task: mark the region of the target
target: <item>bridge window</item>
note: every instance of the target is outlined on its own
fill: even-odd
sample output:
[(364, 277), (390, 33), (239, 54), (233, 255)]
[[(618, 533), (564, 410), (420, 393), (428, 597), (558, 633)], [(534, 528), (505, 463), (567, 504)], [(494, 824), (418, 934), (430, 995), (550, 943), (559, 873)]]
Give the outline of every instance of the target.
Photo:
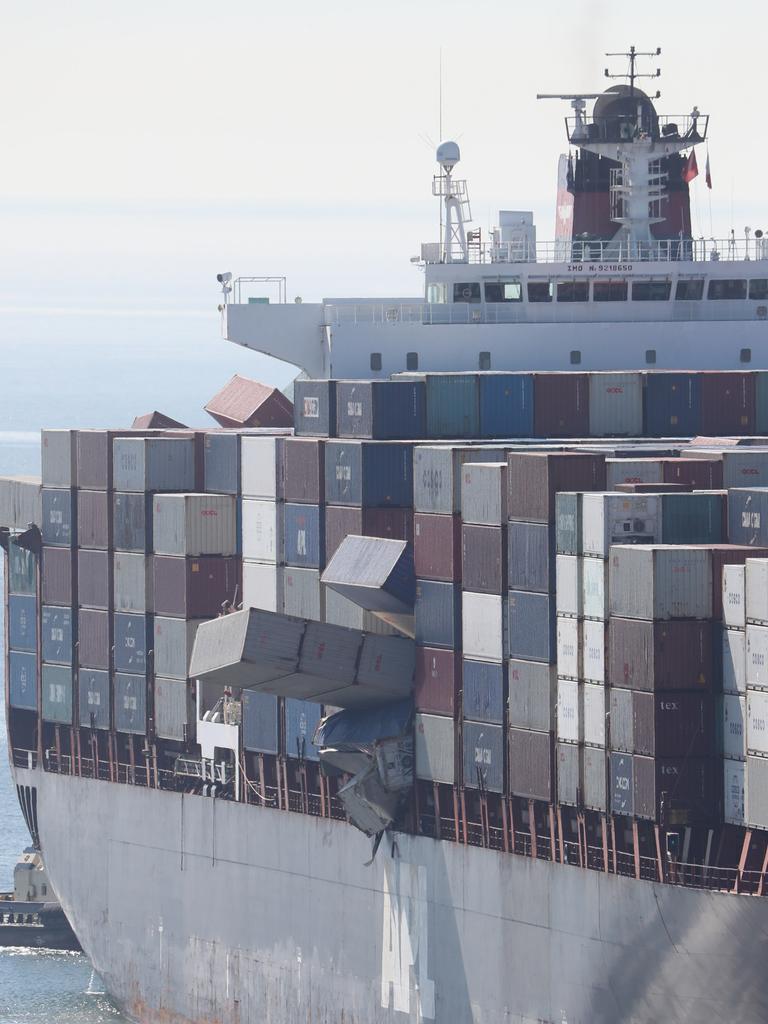
[(587, 302), (589, 299), (589, 281), (584, 280), (557, 281), (557, 302)]
[(551, 281), (547, 280), (545, 281), (529, 281), (527, 287), (528, 301), (532, 303), (537, 302), (552, 302), (553, 289)]
[(683, 279), (677, 281), (675, 295), (675, 299), (689, 301), (700, 300), (703, 298), (704, 284), (704, 279)]
[(749, 299), (762, 300), (768, 299), (768, 279), (753, 279), (749, 281)]
[(487, 281), (484, 283), (485, 295), (485, 301), (491, 303), (521, 302), (523, 297), (522, 290), (522, 285), (519, 278), (495, 281)]
[(593, 286), (593, 300), (597, 302), (612, 301), (626, 301), (628, 296), (628, 284), (626, 280), (595, 280)]
[(580, 365), (582, 357), (580, 350), (572, 350), (570, 353), (570, 363), (573, 365)]
[(370, 369), (374, 372), (380, 372), (382, 368), (382, 357), (381, 353), (375, 352), (370, 354)]
[(645, 360), (647, 364), (655, 364), (657, 356), (655, 349), (647, 349), (645, 355)]
[(491, 352), (480, 352), (478, 359), (478, 368), (482, 371), (487, 371), (491, 369)]
[(740, 361), (743, 363), (747, 363), (751, 362), (752, 354), (751, 348), (742, 348), (740, 351)]
[(633, 281), (632, 286), (632, 299), (635, 301), (665, 301), (669, 300), (671, 292), (671, 282), (668, 280), (658, 280), (654, 281)]
[(409, 371), (414, 371), (418, 370), (418, 366), (419, 358), (417, 352), (408, 352), (406, 355), (406, 369)]
[(481, 299), (480, 286), (479, 282), (460, 282), (453, 285), (453, 302), (480, 303)]
[(747, 281), (743, 279), (724, 279), (718, 280), (709, 280), (707, 297), (711, 300), (724, 300), (745, 299), (747, 295)]

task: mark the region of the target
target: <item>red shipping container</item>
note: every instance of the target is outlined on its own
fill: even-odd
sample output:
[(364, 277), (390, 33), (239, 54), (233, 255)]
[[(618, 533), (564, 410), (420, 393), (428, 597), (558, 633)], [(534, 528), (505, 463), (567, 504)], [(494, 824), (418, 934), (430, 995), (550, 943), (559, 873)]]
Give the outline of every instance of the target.
[(604, 454), (568, 452), (549, 453), (517, 451), (508, 454), (508, 516), (510, 520), (551, 523), (555, 521), (555, 494), (561, 491), (605, 491), (606, 479), (605, 458)]
[(78, 617), (78, 665), (85, 668), (105, 670), (110, 669), (110, 631), (109, 612), (100, 610), (80, 609)]
[(67, 605), (72, 605), (72, 564), (74, 553), (70, 548), (44, 547), (42, 551), (42, 564), (41, 568), (42, 586), (42, 604)]
[(276, 388), (270, 387), (236, 374), (203, 408), (223, 427), (293, 427), (293, 406), (289, 399)]
[(622, 618), (613, 615), (609, 621), (608, 638), (608, 679), (611, 685), (642, 691), (665, 690), (713, 690), (716, 676), (713, 641), (713, 623), (709, 620), (676, 620), (654, 621)]
[(663, 479), (665, 483), (682, 484), (693, 489), (699, 490), (720, 489), (723, 485), (723, 473), (722, 460), (716, 456), (710, 459), (698, 458), (691, 458), (667, 459), (663, 460)]
[(462, 528), (462, 572), (463, 590), (487, 594), (500, 595), (505, 592), (507, 583), (507, 571), (506, 528), (499, 527), (464, 524)]
[(238, 557), (207, 556), (201, 557), (187, 557), (155, 555), (153, 559), (154, 607), (155, 614), (190, 619), (215, 617), (219, 614), (225, 601), (235, 604), (241, 596), (241, 563)]
[(367, 508), (327, 505), (325, 509), (325, 556), (328, 563), (346, 536), (350, 535), (378, 537), (409, 541), (413, 541), (413, 514), (411, 509), (395, 508)]
[(417, 578), (448, 582), (462, 582), (461, 520), (459, 515), (443, 515), (427, 513), (415, 513), (413, 518), (414, 526), (414, 551), (415, 573)]
[(534, 432), (536, 436), (545, 438), (566, 437), (589, 437), (589, 375), (585, 373), (553, 372), (534, 374)]
[(453, 715), (458, 713), (461, 686), (462, 662), (460, 653), (446, 649), (419, 647), (416, 651), (415, 696), (415, 710), (430, 713)]
[(112, 558), (109, 552), (101, 550), (94, 550), (78, 549), (78, 606), (107, 610), (112, 607)]
[(755, 375), (751, 372), (728, 372), (710, 371), (700, 373), (701, 399), (701, 434), (706, 435), (742, 435), (754, 433), (756, 421), (756, 396)]

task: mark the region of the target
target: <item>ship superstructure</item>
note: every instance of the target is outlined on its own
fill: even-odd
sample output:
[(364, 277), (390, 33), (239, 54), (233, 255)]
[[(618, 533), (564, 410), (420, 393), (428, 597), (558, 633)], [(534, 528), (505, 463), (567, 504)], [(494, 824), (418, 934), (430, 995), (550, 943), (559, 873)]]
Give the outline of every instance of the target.
[[(764, 964), (768, 909), (768, 361), (763, 353), (768, 264), (760, 236), (739, 253), (704, 248), (690, 236), (681, 158), (706, 136), (706, 117), (661, 120), (632, 77), (599, 98), (589, 120), (580, 94), (567, 132), (578, 159), (563, 171), (575, 226), (545, 261), (528, 215), (509, 212), (486, 243), (473, 231), (455, 143), (442, 144), (433, 191), (442, 209), (439, 242), (422, 250), (426, 302), (385, 302), (365, 319), (353, 301), (318, 304), (245, 302), (247, 282), (221, 273), (226, 335), (292, 362), (307, 375), (294, 383), (293, 428), (43, 430), (41, 480), (0, 479), (0, 541), (6, 553), (5, 697), (12, 768), (25, 820), (75, 932), (112, 995), (135, 1019), (172, 1024), (399, 1024), (404, 1021), (473, 1024), (764, 1021), (768, 1013)], [(237, 376), (209, 405), (219, 422), (244, 421), (259, 404), (282, 416), (284, 398)]]

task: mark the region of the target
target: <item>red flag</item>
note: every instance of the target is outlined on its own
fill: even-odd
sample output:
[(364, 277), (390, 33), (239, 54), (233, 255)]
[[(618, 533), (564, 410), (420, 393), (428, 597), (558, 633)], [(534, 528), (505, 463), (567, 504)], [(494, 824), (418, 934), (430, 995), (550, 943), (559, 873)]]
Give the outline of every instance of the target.
[(712, 188), (712, 184), (710, 168), (709, 153), (707, 152), (706, 164), (705, 169), (705, 179), (707, 187), (711, 190)]
[(695, 149), (692, 150), (683, 167), (682, 174), (682, 180), (689, 183), (699, 174), (695, 153)]

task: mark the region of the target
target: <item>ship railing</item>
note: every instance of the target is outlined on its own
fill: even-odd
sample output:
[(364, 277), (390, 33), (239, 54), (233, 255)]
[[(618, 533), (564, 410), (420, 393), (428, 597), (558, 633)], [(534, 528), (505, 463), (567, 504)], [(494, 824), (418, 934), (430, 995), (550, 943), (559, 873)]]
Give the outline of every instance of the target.
[(25, 769), (33, 769), (37, 767), (38, 761), (38, 756), (36, 751), (20, 748), (13, 748), (12, 755), (12, 759), (14, 767)]
[(636, 114), (591, 117), (587, 116), (576, 117), (568, 116), (564, 118), (568, 140), (575, 145), (627, 142), (637, 139), (647, 138), (678, 143), (683, 142), (691, 146), (701, 143), (707, 138), (709, 115), (697, 113), (657, 115), (647, 111), (641, 115), (639, 122)]
[(756, 237), (751, 233), (745, 237), (711, 238), (675, 238), (644, 241), (585, 239), (533, 241), (527, 239), (479, 242), (468, 248), (466, 255), (460, 247), (455, 246), (447, 251), (435, 243), (425, 243), (422, 247), (421, 262), (425, 264), (531, 264), (562, 263), (583, 265), (586, 269), (621, 270), (629, 264), (660, 262), (660, 263), (739, 261), (768, 258), (768, 241), (765, 236)]

